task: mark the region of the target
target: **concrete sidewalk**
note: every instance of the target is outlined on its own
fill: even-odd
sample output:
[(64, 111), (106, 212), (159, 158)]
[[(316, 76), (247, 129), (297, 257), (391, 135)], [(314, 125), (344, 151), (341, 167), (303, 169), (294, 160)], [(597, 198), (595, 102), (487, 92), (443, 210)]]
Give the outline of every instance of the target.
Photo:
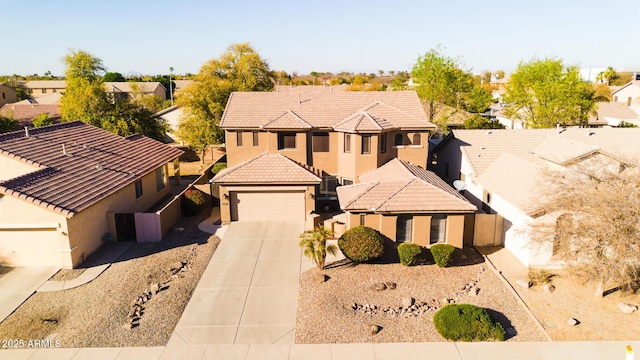
[[(63, 360), (103, 359), (120, 360), (136, 359), (155, 360), (323, 360), (393, 360), (397, 359), (408, 360), (537, 360), (541, 359), (560, 360), (626, 360), (626, 345), (632, 345), (634, 349), (640, 349), (640, 341), (626, 341), (599, 342), (545, 342), (541, 343), (509, 342), (457, 343), (450, 342), (430, 343), (337, 344), (212, 345), (204, 346), (175, 346), (140, 348), (109, 348), (0, 350), (0, 357), (4, 360), (21, 360), (25, 359), (38, 360), (52, 359)], [(640, 359), (640, 355), (635, 358)]]

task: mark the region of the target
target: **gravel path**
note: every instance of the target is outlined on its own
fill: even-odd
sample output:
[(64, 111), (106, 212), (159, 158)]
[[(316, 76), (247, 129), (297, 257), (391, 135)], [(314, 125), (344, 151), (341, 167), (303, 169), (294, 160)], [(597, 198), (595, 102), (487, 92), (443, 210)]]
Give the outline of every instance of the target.
[[(189, 299), (220, 240), (197, 229), (197, 224), (211, 212), (208, 207), (199, 216), (183, 218), (177, 226), (185, 227), (184, 233), (170, 232), (165, 240), (159, 243), (134, 244), (122, 257), (97, 278), (88, 284), (66, 291), (36, 293), (31, 297), (0, 325), (0, 339), (44, 339), (48, 337), (61, 341), (62, 347), (114, 347), (137, 346), (161, 346), (166, 344)], [(138, 326), (131, 329), (126, 329), (122, 326), (127, 322), (134, 300), (154, 283), (169, 281), (166, 288), (154, 295), (145, 304)], [(176, 268), (183, 269), (173, 277)]]
[[(319, 283), (320, 273), (319, 269), (312, 269), (301, 275), (297, 316), (296, 343), (419, 342), (447, 341), (440, 336), (433, 326), (433, 313), (447, 301), (472, 304), (490, 309), (494, 317), (502, 323), (505, 328), (513, 327), (517, 335), (509, 337), (507, 341), (546, 341), (544, 336), (496, 275), (476, 257), (476, 264), (443, 268), (432, 265), (407, 267), (399, 264), (370, 264), (336, 267), (322, 272), (330, 278), (324, 283)], [(392, 314), (382, 311), (389, 308), (398, 310), (405, 298), (414, 298), (416, 306), (425, 303), (420, 309), (429, 309), (416, 316)], [(396, 288), (377, 291), (372, 289), (372, 285), (383, 282), (396, 282)], [(463, 290), (468, 283), (474, 283), (478, 291), (476, 296), (469, 296), (469, 290)], [(376, 307), (375, 311), (353, 310), (357, 305)], [(371, 325), (382, 327), (378, 334), (371, 335)]]

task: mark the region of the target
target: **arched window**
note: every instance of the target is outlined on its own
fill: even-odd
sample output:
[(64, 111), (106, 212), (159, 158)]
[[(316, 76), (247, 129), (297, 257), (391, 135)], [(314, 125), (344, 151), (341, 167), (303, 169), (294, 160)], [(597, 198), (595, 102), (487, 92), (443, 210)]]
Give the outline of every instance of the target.
[(412, 139), (412, 145), (421, 145), (421, 134), (417, 133), (414, 133)]
[(395, 135), (394, 140), (394, 145), (398, 146), (403, 145), (404, 141), (403, 140), (403, 134), (399, 133)]

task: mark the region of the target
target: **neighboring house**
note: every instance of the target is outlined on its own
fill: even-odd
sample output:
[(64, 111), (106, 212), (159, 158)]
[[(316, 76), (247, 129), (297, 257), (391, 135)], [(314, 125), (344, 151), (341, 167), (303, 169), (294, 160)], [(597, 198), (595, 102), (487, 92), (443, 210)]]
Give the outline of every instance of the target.
[(133, 99), (137, 96), (148, 96), (153, 95), (157, 96), (164, 101), (167, 99), (167, 89), (159, 82), (104, 82), (107, 92), (113, 94), (115, 100), (128, 99)]
[(165, 120), (169, 126), (166, 136), (165, 141), (167, 143), (180, 143), (184, 144), (181, 139), (177, 136), (176, 132), (180, 123), (180, 119), (183, 113), (182, 109), (178, 105), (174, 105), (167, 108), (156, 113), (157, 116), (159, 116)]
[(630, 107), (618, 102), (598, 102), (596, 105), (596, 109), (597, 113), (591, 116), (588, 123), (590, 127), (618, 127), (622, 121), (623, 122), (637, 126), (640, 125), (640, 116)]
[[(228, 168), (219, 173), (211, 182), (219, 187), (221, 202), (221, 218), (224, 223), (237, 220), (296, 219), (307, 221), (307, 228), (314, 226), (316, 208), (343, 208), (347, 213), (347, 229), (360, 223), (350, 218), (355, 216), (393, 240), (397, 239), (397, 224), (400, 220), (405, 233), (428, 236), (428, 217), (436, 212), (430, 206), (441, 202), (441, 197), (419, 199), (434, 202), (415, 209), (410, 203), (407, 207), (359, 209), (352, 201), (356, 190), (364, 193), (366, 188), (371, 186), (375, 188), (368, 196), (397, 183), (409, 184), (419, 174), (428, 178), (412, 183), (411, 188), (430, 189), (456, 203), (451, 209), (440, 209), (439, 216), (452, 213), (473, 212), (474, 207), (448, 190), (435, 188), (448, 186), (423, 173), (427, 162), (429, 137), (437, 127), (428, 121), (419, 99), (414, 91), (385, 92), (345, 92), (315, 91), (310, 93), (290, 92), (239, 92), (231, 94), (220, 125), (225, 131)], [(378, 168), (383, 174), (397, 167), (411, 170), (399, 171), (392, 185), (387, 184), (376, 186), (370, 184)], [(451, 234), (464, 231), (457, 220), (451, 222)], [(445, 241), (458, 245), (462, 245), (462, 238), (454, 235)], [(403, 237), (423, 244), (424, 238)], [(414, 213), (418, 217), (413, 228), (410, 218)], [(338, 186), (344, 186), (344, 191), (338, 197)]]
[(12, 103), (17, 102), (17, 93), (15, 89), (4, 83), (0, 83), (0, 107), (8, 103)]
[[(115, 100), (133, 98), (138, 94), (142, 94), (142, 96), (153, 95), (160, 97), (163, 101), (167, 99), (167, 91), (161, 83), (157, 82), (104, 82), (107, 92), (113, 94)], [(66, 86), (66, 80), (34, 80), (26, 82), (25, 86), (31, 97), (37, 98), (54, 93), (64, 93)]]
[(19, 103), (7, 104), (0, 108), (0, 115), (13, 118), (19, 121), (17, 128), (18, 130), (26, 126), (33, 126), (32, 119), (44, 113), (55, 122), (58, 122), (61, 118), (60, 110), (58, 105), (17, 102)]
[(640, 114), (640, 75), (635, 75), (637, 78), (616, 90), (611, 93), (612, 102), (622, 103), (630, 107), (633, 111)]
[(32, 80), (25, 83), (25, 87), (28, 93), (31, 97), (36, 98), (54, 93), (64, 93), (66, 86), (66, 80)]
[(455, 130), (433, 150), (437, 161), (432, 162), (432, 169), (448, 182), (461, 179), (465, 197), (485, 213), (499, 215), (502, 219), (501, 237), (504, 245), (526, 266), (549, 265), (555, 263), (552, 246), (542, 246), (537, 243), (532, 243), (530, 234), (538, 226), (555, 226), (555, 219), (537, 206), (537, 200), (545, 196), (544, 172), (550, 169), (566, 169), (570, 171), (572, 166), (582, 166), (597, 158), (606, 158), (612, 161), (629, 158), (637, 159), (640, 152), (640, 128), (569, 128), (565, 129), (527, 129), (519, 131), (497, 130)]
[(525, 128), (525, 124), (523, 120), (519, 119), (515, 116), (509, 118), (504, 112), (505, 108), (503, 104), (499, 103), (494, 103), (489, 106), (489, 114), (491, 117), (495, 117), (497, 121), (505, 127), (505, 129), (520, 130)]
[(0, 135), (0, 202), (0, 264), (12, 266), (55, 266), (70, 268), (77, 266), (106, 241), (134, 239), (137, 231), (133, 214), (146, 211), (169, 195), (167, 163), (174, 161), (183, 152), (143, 136), (135, 135), (124, 138), (81, 122), (71, 122), (25, 131), (19, 131)]
[(13, 103), (14, 104), (33, 104), (54, 105), (58, 105), (63, 94), (58, 92), (46, 95), (35, 98), (29, 98)]
[(173, 89), (174, 95), (175, 98), (175, 91), (183, 89), (188, 86), (195, 81), (191, 80), (172, 80), (172, 81), (175, 86)]

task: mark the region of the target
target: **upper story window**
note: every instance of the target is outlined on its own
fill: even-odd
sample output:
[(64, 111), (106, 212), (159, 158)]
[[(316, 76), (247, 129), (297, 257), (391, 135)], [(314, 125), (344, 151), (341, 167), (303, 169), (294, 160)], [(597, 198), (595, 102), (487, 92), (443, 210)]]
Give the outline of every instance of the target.
[(296, 147), (296, 133), (290, 132), (282, 132), (278, 133), (278, 150), (289, 149), (295, 149)]
[(380, 153), (384, 153), (386, 152), (387, 144), (387, 134), (385, 133), (381, 134), (380, 135), (380, 142), (379, 146), (380, 150)]
[(6, 97), (4, 91), (2, 94), (2, 98), (5, 99)]
[(255, 131), (253, 132), (252, 133), (252, 144), (255, 148), (255, 146), (259, 146), (259, 132)]
[(237, 131), (236, 134), (236, 142), (238, 147), (242, 146), (243, 144), (243, 132), (241, 131)]
[(362, 146), (361, 153), (364, 154), (370, 154), (371, 152), (371, 135), (362, 135)]
[(399, 146), (404, 145), (404, 135), (400, 133), (399, 133), (394, 136), (394, 144), (395, 146)]
[(346, 134), (345, 132), (344, 137), (344, 153), (350, 153), (351, 151), (351, 134)]
[(43, 89), (41, 90), (42, 94), (46, 94), (47, 93), (47, 89)]
[(163, 167), (157, 168), (155, 173), (156, 177), (156, 182), (157, 190), (158, 192), (165, 188), (167, 184), (167, 180), (165, 170), (165, 166), (161, 166)]
[(313, 152), (329, 152), (330, 145), (329, 142), (330, 137), (328, 132), (315, 132), (314, 134), (313, 132), (312, 142)]
[(421, 145), (421, 134), (419, 133), (414, 133), (412, 139), (412, 145)]
[(135, 183), (135, 189), (136, 199), (140, 198), (143, 194), (142, 179), (138, 179)]

